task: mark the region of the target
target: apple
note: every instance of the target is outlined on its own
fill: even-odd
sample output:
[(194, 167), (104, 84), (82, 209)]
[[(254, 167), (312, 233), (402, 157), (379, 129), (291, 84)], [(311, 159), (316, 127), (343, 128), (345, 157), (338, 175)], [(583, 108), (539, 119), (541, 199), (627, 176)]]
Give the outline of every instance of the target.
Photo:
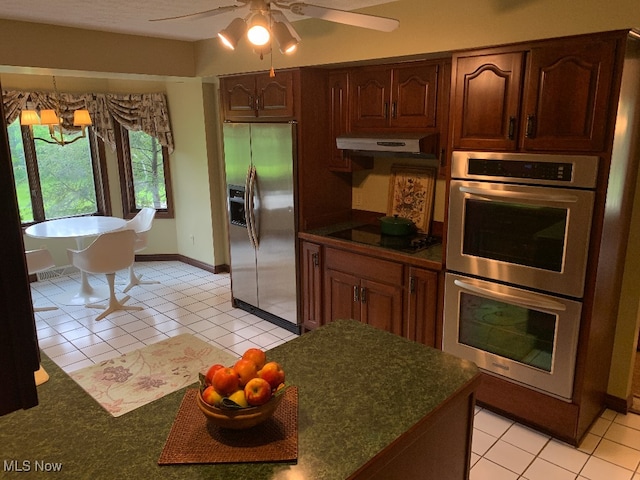
[(208, 404), (212, 406), (219, 406), (221, 402), (223, 397), (217, 392), (213, 386), (207, 386), (202, 392), (202, 399)]
[(221, 364), (214, 364), (208, 369), (205, 375), (205, 383), (208, 387), (208, 385), (212, 385), (213, 376), (215, 375), (216, 371), (222, 368), (226, 368)]
[(249, 380), (244, 389), (244, 394), (249, 405), (255, 406), (262, 405), (269, 401), (272, 395), (271, 385), (264, 379), (257, 377)]
[(263, 368), (258, 372), (258, 376), (263, 379), (267, 381), (270, 385), (272, 389), (277, 389), (285, 380), (285, 372), (277, 362), (272, 361), (265, 364)]
[(224, 397), (227, 397), (238, 390), (240, 380), (236, 371), (229, 367), (225, 367), (217, 370), (215, 373), (212, 380), (212, 385), (218, 393)]
[(233, 369), (238, 375), (240, 382), (240, 387), (244, 387), (249, 380), (258, 376), (258, 368), (256, 364), (251, 360), (241, 358), (234, 364)]
[(262, 350), (258, 348), (248, 348), (244, 353), (242, 357), (244, 359), (252, 360), (257, 366), (258, 370), (262, 369), (266, 362), (266, 353)]
[(229, 396), (228, 398), (240, 406), (244, 408), (249, 406), (248, 402), (247, 401), (245, 393), (243, 389), (240, 389)]

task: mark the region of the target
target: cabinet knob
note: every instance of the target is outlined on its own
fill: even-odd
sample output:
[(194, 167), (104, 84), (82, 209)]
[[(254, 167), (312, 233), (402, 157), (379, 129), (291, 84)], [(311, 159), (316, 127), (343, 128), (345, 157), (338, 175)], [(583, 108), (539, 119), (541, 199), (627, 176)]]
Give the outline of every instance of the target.
[(353, 288), (353, 301), (357, 303), (358, 302), (360, 301), (359, 294), (359, 287), (356, 285), (354, 285)]
[(360, 295), (361, 303), (366, 303), (366, 289), (365, 287), (361, 287), (360, 291)]
[(395, 101), (393, 102), (392, 103), (392, 118), (395, 119), (397, 118), (397, 102)]
[(312, 261), (314, 266), (317, 267), (319, 266), (319, 254), (316, 252), (315, 251), (312, 255)]

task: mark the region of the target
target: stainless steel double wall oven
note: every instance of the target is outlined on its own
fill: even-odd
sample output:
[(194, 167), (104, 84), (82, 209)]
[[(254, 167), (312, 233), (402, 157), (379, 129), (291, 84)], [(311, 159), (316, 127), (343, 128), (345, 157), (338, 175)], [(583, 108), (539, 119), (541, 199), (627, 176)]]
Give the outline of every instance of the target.
[(443, 350), (471, 360), (488, 373), (500, 376), (571, 402), (575, 364), (598, 167), (598, 157), (591, 156), (472, 152), (453, 152), (448, 219)]

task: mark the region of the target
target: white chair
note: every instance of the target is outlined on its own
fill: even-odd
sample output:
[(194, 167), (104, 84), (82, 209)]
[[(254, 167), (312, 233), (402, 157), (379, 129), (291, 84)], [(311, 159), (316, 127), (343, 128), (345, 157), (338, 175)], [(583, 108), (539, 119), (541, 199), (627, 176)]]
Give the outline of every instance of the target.
[(123, 304), (131, 297), (126, 296), (120, 301), (116, 298), (115, 289), (115, 273), (130, 266), (134, 260), (134, 246), (136, 239), (136, 233), (132, 230), (121, 230), (100, 235), (93, 243), (83, 250), (76, 250), (68, 249), (67, 251), (70, 262), (79, 269), (88, 273), (97, 274), (102, 273), (106, 275), (110, 293), (108, 305), (89, 304), (85, 305), (90, 308), (102, 308), (106, 309), (95, 320), (100, 320), (112, 312), (119, 310), (141, 310), (142, 306), (127, 306)]
[[(135, 217), (127, 222), (126, 229), (134, 230), (137, 234), (136, 242), (134, 248), (135, 253), (142, 251), (147, 247), (148, 239), (148, 233), (152, 226), (152, 224), (156, 211), (154, 208), (146, 207), (141, 209)], [(124, 294), (134, 286), (142, 284), (156, 284), (160, 282), (156, 281), (141, 281), (142, 275), (136, 276), (134, 269), (134, 264), (132, 263), (129, 267), (129, 283), (123, 290)]]
[[(52, 268), (55, 267), (55, 263), (49, 250), (45, 248), (30, 250), (25, 252), (25, 255), (28, 273), (30, 275), (34, 275), (38, 273), (43, 272)], [(33, 310), (35, 312), (56, 310), (59, 308), (54, 306), (46, 307), (35, 307), (34, 305)]]

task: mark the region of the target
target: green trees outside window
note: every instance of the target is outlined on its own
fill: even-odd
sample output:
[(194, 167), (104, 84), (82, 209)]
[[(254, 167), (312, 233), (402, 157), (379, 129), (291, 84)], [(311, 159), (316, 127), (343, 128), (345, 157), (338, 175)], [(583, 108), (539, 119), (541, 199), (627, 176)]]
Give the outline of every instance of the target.
[(152, 207), (156, 209), (167, 209), (167, 203), (163, 150), (157, 139), (141, 131), (127, 131), (128, 135), (134, 196), (135, 209), (141, 209), (145, 207)]
[[(93, 135), (82, 138), (72, 144), (62, 145), (47, 143), (33, 138), (37, 137), (49, 139), (48, 126), (34, 126), (32, 137), (27, 129), (20, 126), (19, 120), (15, 120), (8, 128), (11, 157), (22, 224), (64, 217), (104, 213), (103, 193), (98, 191), (97, 185), (101, 185), (99, 159)], [(81, 133), (65, 134), (65, 140), (71, 140)]]

